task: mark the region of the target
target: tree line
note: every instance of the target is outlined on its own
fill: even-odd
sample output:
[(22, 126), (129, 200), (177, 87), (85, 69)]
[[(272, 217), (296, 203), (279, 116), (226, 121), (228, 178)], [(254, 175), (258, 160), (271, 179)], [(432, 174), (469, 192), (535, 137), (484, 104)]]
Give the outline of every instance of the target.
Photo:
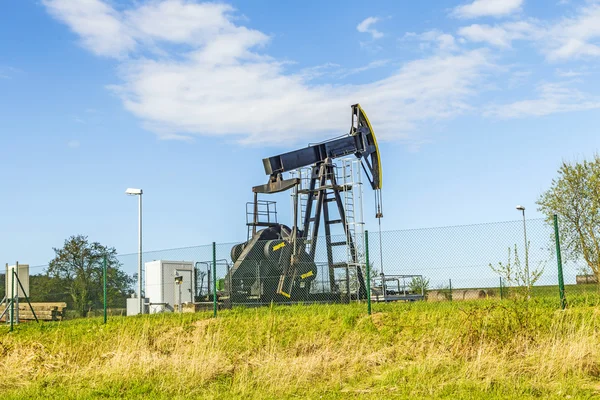
[[(32, 302), (66, 302), (68, 309), (74, 310), (81, 316), (85, 316), (91, 311), (103, 308), (103, 270), (105, 257), (107, 266), (107, 307), (112, 308), (125, 308), (127, 299), (133, 292), (134, 276), (129, 276), (122, 270), (122, 266), (118, 259), (115, 248), (102, 245), (97, 242), (90, 242), (85, 235), (75, 235), (65, 240), (63, 248), (53, 248), (55, 254), (44, 273), (29, 276), (29, 297)], [(5, 274), (1, 274), (0, 279), (0, 289), (3, 293), (5, 289)]]
[(558, 171), (558, 176), (552, 182), (550, 188), (541, 195), (537, 202), (540, 211), (546, 215), (548, 223), (552, 223), (553, 215), (558, 215), (560, 230), (560, 239), (564, 260), (577, 262), (581, 261), (585, 262), (584, 273), (594, 276), (600, 282), (600, 157), (597, 153), (591, 160), (584, 160), (580, 162), (563, 162)]
[[(122, 269), (115, 248), (102, 245), (97, 242), (90, 242), (85, 235), (75, 235), (65, 240), (63, 248), (54, 248), (55, 256), (50, 262), (48, 268), (41, 274), (30, 276), (29, 290), (31, 302), (66, 302), (69, 309), (76, 310), (81, 316), (85, 316), (91, 311), (103, 308), (103, 264), (105, 256), (107, 261), (107, 298), (108, 308), (125, 308), (127, 298), (134, 292), (133, 287), (135, 276), (129, 276)], [(587, 273), (596, 277), (600, 282), (600, 155), (595, 155), (592, 160), (585, 160), (581, 162), (563, 162), (558, 171), (558, 175), (552, 182), (550, 188), (537, 199), (539, 210), (547, 216), (548, 222), (552, 224), (553, 214), (557, 215), (560, 222), (560, 238), (565, 259), (575, 261), (583, 260), (586, 265)], [(4, 297), (5, 275), (0, 274), (0, 293)]]

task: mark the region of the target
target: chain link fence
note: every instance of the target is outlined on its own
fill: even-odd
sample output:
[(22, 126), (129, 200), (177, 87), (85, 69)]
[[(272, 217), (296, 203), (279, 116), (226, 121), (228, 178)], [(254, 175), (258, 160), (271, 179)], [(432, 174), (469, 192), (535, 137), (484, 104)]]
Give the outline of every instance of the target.
[[(374, 303), (396, 301), (454, 301), (505, 297), (509, 287), (532, 284), (532, 296), (548, 296), (558, 298), (558, 274), (554, 227), (542, 218), (533, 220), (461, 226), (377, 232), (370, 232), (368, 242), (362, 234), (349, 238), (345, 236), (318, 237), (316, 243), (299, 240), (296, 246), (280, 239), (228, 243), (146, 252), (142, 253), (143, 277), (142, 287), (145, 300), (145, 312), (199, 311), (240, 306), (259, 306), (273, 303), (290, 304), (366, 302), (369, 295)], [(66, 317), (98, 315), (103, 306), (104, 296), (102, 269), (97, 269), (88, 285), (84, 312), (74, 309), (73, 281), (57, 280), (48, 273), (48, 265), (29, 266), (29, 301), (36, 303), (66, 303)], [(108, 280), (107, 306), (111, 315), (126, 315), (129, 308), (136, 308), (138, 253), (117, 255), (118, 267), (129, 277), (126, 286)], [(564, 280), (567, 295), (598, 291), (597, 281), (583, 260), (575, 258), (564, 262)], [(7, 304), (5, 278), (5, 274), (0, 274), (0, 295)]]

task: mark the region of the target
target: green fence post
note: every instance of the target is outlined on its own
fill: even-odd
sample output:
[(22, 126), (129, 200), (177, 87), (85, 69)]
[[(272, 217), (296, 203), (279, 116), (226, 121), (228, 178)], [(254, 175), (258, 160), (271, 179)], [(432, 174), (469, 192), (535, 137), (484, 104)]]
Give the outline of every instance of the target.
[(499, 278), (500, 284), (500, 288), (499, 286), (500, 292), (500, 297), (501, 301), (503, 298), (503, 284), (502, 277)]
[(449, 281), (449, 300), (452, 301), (452, 283), (450, 278)]
[(557, 258), (558, 272), (559, 290), (561, 307), (563, 310), (566, 308), (567, 304), (565, 293), (562, 263), (559, 234), (558, 218), (555, 213), (553, 217), (554, 221), (555, 238)]
[(368, 230), (366, 230), (365, 233), (365, 247), (366, 269), (366, 278), (367, 289), (366, 287), (367, 292), (368, 314), (369, 315), (371, 315), (372, 311), (371, 302), (371, 289), (370, 287), (371, 283), (370, 272), (369, 253), (369, 249)]
[(213, 261), (212, 265), (213, 285), (213, 317), (216, 318), (217, 316), (217, 285), (216, 280), (217, 282), (216, 275), (216, 242), (213, 242)]
[(11, 276), (11, 309), (10, 311), (11, 315), (10, 332), (12, 332), (14, 328), (14, 279), (15, 271), (13, 268)]
[(16, 275), (18, 285), (17, 287), (17, 291), (19, 290), (19, 286), (23, 293), (26, 300), (34, 317), (36, 322), (39, 323), (39, 321), (32, 306), (28, 296), (26, 295), (25, 290), (18, 277), (18, 275)]
[(108, 256), (104, 255), (103, 262), (103, 298), (104, 324), (108, 323), (107, 322), (107, 257)]

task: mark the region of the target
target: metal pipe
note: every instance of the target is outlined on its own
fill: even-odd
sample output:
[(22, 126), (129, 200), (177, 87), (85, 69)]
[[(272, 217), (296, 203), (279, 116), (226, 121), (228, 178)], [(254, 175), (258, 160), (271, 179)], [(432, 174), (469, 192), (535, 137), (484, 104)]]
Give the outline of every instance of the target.
[(204, 278), (202, 278), (202, 283), (201, 281), (199, 286), (198, 282), (199, 284), (199, 269), (198, 264), (202, 264), (202, 262), (195, 262), (194, 267), (194, 271), (195, 275), (194, 280), (195, 278), (195, 296), (197, 296), (201, 297), (202, 295), (202, 289), (204, 281)]
[(181, 281), (177, 281), (176, 283), (177, 289), (177, 296), (178, 294), (177, 300), (178, 312), (181, 313), (182, 313), (182, 300), (181, 289), (182, 283)]
[(227, 273), (226, 277), (228, 277), (228, 293), (225, 295), (228, 295), (230, 304), (231, 304), (232, 300), (232, 278), (230, 272), (230, 267), (228, 262), (226, 262), (226, 265)]
[(386, 302), (386, 282), (385, 275), (383, 272), (379, 275), (381, 275), (382, 283), (382, 289), (383, 301)]
[(298, 219), (299, 195), (298, 190), (299, 192), (299, 184), (300, 183), (296, 184), (294, 188), (293, 205), (293, 215), (294, 223), (292, 235), (293, 245), (294, 243), (293, 250), (293, 256), (297, 255), (296, 254), (297, 248), (296, 238), (297, 240), (298, 223)]
[[(8, 283), (6, 283), (5, 288), (6, 288), (5, 299), (4, 298), (5, 304), (5, 308), (7, 309), (9, 305), (8, 290)], [(9, 273), (8, 263), (5, 263), (5, 280), (8, 279)]]
[(209, 301), (210, 299), (210, 297), (212, 289), (211, 282), (211, 274), (212, 276), (211, 268), (211, 263), (207, 264), (207, 297)]
[(139, 219), (138, 224), (138, 286), (139, 302), (139, 306), (140, 314), (144, 314), (143, 304), (142, 281), (142, 220), (142, 193), (139, 194), (138, 219)]
[(262, 260), (260, 260), (256, 262), (256, 279), (255, 284), (257, 288), (257, 303), (260, 303), (262, 300), (261, 282), (260, 279), (260, 272)]
[(104, 255), (103, 262), (103, 310), (104, 324), (108, 323), (107, 322), (107, 257), (108, 256)]
[[(15, 322), (18, 324), (20, 322), (19, 317), (19, 289), (17, 285), (17, 289), (15, 299), (16, 310), (15, 314)], [(16, 285), (14, 281), (16, 276), (18, 279), (19, 268), (19, 264), (17, 260), (13, 277), (13, 283), (16, 287)]]
[(379, 247), (380, 263), (381, 273), (384, 273), (383, 263), (383, 259), (382, 240), (382, 233), (381, 222), (381, 218), (378, 218), (379, 230)]
[(10, 322), (10, 332), (12, 332), (14, 328), (14, 278), (14, 269), (12, 270), (11, 279), (11, 303)]
[[(8, 316), (10, 308), (8, 307), (8, 303), (6, 303), (6, 307), (4, 310), (0, 315), (0, 320), (2, 320), (2, 317), (3, 319), (6, 314), (7, 316), (7, 322), (8, 324), (8, 320), (9, 316)], [(8, 295), (3, 298), (2, 302), (4, 302), (8, 299)]]
[(369, 251), (368, 230), (365, 230), (365, 254), (366, 266), (367, 284), (366, 284), (368, 309), (368, 313), (370, 316), (372, 311), (371, 308), (371, 287), (370, 276)]
[(213, 317), (217, 318), (217, 295), (216, 276), (216, 261), (217, 263), (216, 254), (216, 242), (213, 242), (213, 263), (212, 267), (213, 275)]
[(526, 227), (525, 209), (524, 206), (522, 210), (523, 220), (524, 237), (525, 247), (525, 263), (526, 283), (529, 291), (530, 289), (530, 277), (529, 270), (528, 245)]
[(258, 193), (255, 192), (254, 195), (254, 211), (252, 232), (252, 236), (254, 236), (255, 235), (257, 231), (258, 215)]
[(524, 240), (525, 248), (525, 283), (527, 287), (529, 293), (530, 285), (529, 265), (528, 250), (528, 245), (526, 229), (525, 207), (521, 205), (517, 205), (516, 209), (522, 211), (523, 219)]

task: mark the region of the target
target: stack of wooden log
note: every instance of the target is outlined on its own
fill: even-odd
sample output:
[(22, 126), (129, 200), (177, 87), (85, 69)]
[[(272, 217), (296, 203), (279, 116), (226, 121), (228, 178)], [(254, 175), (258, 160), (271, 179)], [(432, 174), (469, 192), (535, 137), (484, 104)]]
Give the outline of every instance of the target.
[[(63, 319), (67, 306), (66, 302), (39, 302), (41, 303), (32, 302), (31, 305), (39, 321), (58, 321)], [(35, 319), (28, 303), (23, 301), (18, 304), (19, 321), (25, 322), (26, 321), (34, 321)], [(1, 320), (6, 321), (10, 311), (9, 309)]]

